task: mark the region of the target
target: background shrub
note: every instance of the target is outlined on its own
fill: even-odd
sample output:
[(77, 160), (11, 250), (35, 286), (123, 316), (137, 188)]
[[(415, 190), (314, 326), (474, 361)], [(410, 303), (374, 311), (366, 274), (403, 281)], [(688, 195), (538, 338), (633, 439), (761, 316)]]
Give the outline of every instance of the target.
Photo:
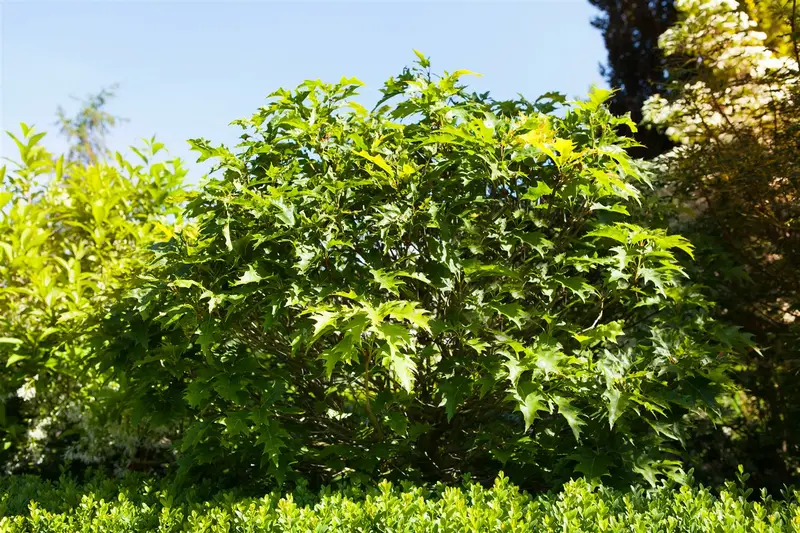
[(22, 123), (22, 135), (9, 134), (19, 149), (18, 160), (0, 168), (0, 359), (0, 465), (6, 470), (58, 471), (65, 461), (88, 463), (104, 461), (121, 453), (128, 455), (139, 445), (135, 432), (124, 432), (115, 420), (94, 419), (99, 414), (91, 409), (98, 398), (112, 393), (115, 386), (85, 362), (90, 350), (92, 316), (102, 315), (128, 281), (146, 262), (148, 244), (168, 238), (180, 216), (179, 205), (183, 198), (181, 183), (186, 172), (178, 160), (159, 161), (158, 154), (164, 147), (153, 140), (136, 153), (143, 159), (141, 165), (125, 161), (119, 153), (106, 159), (87, 126), (80, 130), (83, 140), (95, 147), (91, 157), (56, 157), (41, 146), (42, 134)]
[(797, 37), (789, 30), (798, 24), (790, 3), (768, 1), (756, 2), (766, 16), (758, 16), (758, 24), (734, 2), (688, 0), (677, 3), (681, 20), (660, 38), (661, 47), (670, 58), (680, 58), (672, 69), (677, 79), (669, 84), (667, 95), (655, 95), (644, 105), (645, 118), (670, 134), (677, 146), (659, 158), (655, 183), (669, 223), (697, 246), (698, 261), (689, 267), (692, 278), (710, 287), (718, 319), (744, 327), (762, 350), (745, 352), (736, 376), (741, 391), (730, 398), (722, 420), (696, 434), (690, 459), (714, 484), (722, 482), (739, 462), (754, 472), (757, 484), (775, 490), (799, 478), (800, 463), (800, 391), (795, 385), (800, 367), (800, 218), (800, 168), (797, 156), (800, 145), (800, 75)]

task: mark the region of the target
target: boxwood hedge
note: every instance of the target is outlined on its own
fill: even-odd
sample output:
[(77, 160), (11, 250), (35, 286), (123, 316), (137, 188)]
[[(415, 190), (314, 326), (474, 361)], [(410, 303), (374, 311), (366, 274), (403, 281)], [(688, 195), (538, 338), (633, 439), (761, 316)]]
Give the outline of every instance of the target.
[(0, 532), (158, 532), (199, 531), (212, 533), (247, 532), (368, 532), (467, 532), (506, 531), (699, 532), (800, 531), (800, 490), (785, 489), (780, 499), (743, 488), (746, 475), (716, 491), (690, 483), (680, 486), (664, 483), (652, 490), (633, 487), (626, 491), (592, 484), (583, 479), (568, 482), (559, 491), (532, 495), (519, 489), (501, 474), (490, 488), (465, 480), (461, 487), (398, 485), (386, 481), (371, 487), (353, 485), (338, 489), (324, 488), (315, 494), (300, 483), (293, 492), (255, 497), (225, 492), (206, 498), (196, 489), (176, 491), (159, 482), (131, 475), (121, 480), (98, 478), (80, 484), (66, 477), (52, 483), (33, 477), (11, 477), (0, 480)]

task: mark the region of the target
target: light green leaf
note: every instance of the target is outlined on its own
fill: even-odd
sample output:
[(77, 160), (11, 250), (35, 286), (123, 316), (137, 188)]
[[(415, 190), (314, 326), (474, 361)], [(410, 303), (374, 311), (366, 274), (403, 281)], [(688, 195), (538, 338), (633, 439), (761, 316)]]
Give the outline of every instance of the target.
[(397, 278), (399, 274), (386, 272), (385, 270), (382, 269), (378, 270), (369, 270), (373, 276), (374, 280), (378, 283), (380, 287), (395, 295), (399, 295), (398, 288), (405, 283)]
[(651, 420), (645, 417), (645, 421), (659, 434), (663, 435), (673, 440), (683, 442), (683, 440), (675, 424), (670, 424), (664, 421), (658, 420)]
[(513, 232), (512, 236), (522, 242), (529, 245), (532, 248), (542, 257), (546, 256), (547, 251), (552, 248), (553, 242), (547, 239), (542, 232)]
[(526, 369), (520, 363), (518, 358), (510, 354), (505, 354), (508, 360), (504, 366), (506, 367), (508, 375), (508, 379), (511, 383), (512, 387), (517, 387), (519, 379), (521, 375)]
[(389, 356), (389, 366), (393, 373), (395, 378), (400, 384), (403, 389), (409, 393), (413, 392), (413, 387), (415, 379), (416, 364), (410, 356), (406, 354), (397, 353)]
[(405, 277), (418, 280), (428, 285), (431, 285), (431, 281), (423, 273), (413, 272), (409, 273), (404, 271), (400, 271), (395, 273), (396, 276), (401, 277)]
[(628, 244), (631, 234), (630, 230), (624, 226), (616, 224), (614, 225), (604, 225), (586, 234), (589, 237), (597, 237), (608, 238), (624, 244)]
[(4, 208), (11, 200), (13, 198), (13, 194), (14, 193), (4, 191), (0, 192), (0, 209)]
[(536, 366), (544, 372), (548, 378), (551, 374), (557, 374), (559, 371), (559, 367), (562, 360), (566, 359), (566, 356), (560, 351), (550, 346), (537, 346), (532, 352)]
[(578, 296), (583, 301), (585, 301), (587, 295), (596, 293), (596, 289), (587, 283), (585, 279), (581, 277), (571, 277), (553, 276), (553, 281), (570, 290), (570, 292)]
[(479, 354), (483, 353), (489, 346), (488, 343), (479, 339), (474, 338), (469, 340), (465, 343), (472, 348)]
[(86, 312), (82, 311), (70, 311), (60, 315), (57, 321), (58, 323), (62, 323), (67, 322), (72, 320), (76, 320), (84, 318), (88, 316)]
[(414, 54), (418, 57), (420, 66), (424, 68), (426, 68), (430, 67), (430, 60), (424, 56), (421, 52), (415, 49), (413, 49)]
[(380, 154), (371, 155), (367, 152), (362, 150), (354, 153), (370, 161), (379, 167), (383, 170), (390, 175), (394, 175), (394, 171), (392, 168), (384, 159)]
[(606, 390), (603, 395), (607, 402), (609, 424), (612, 429), (615, 423), (624, 412), (629, 402), (627, 394), (623, 393), (619, 390), (613, 387)]
[(590, 207), (591, 211), (601, 210), (618, 213), (626, 215), (630, 215), (626, 206), (622, 204), (618, 203), (610, 205), (606, 205), (599, 202), (594, 202)]
[(232, 243), (230, 235), (230, 227), (229, 223), (226, 223), (223, 228), (223, 233), (225, 240), (226, 246), (229, 251), (232, 251), (233, 249)]
[(22, 361), (28, 359), (28, 356), (17, 354), (13, 354), (8, 357), (8, 359), (6, 364), (6, 368), (20, 361)]
[(509, 319), (520, 329), (523, 327), (523, 323), (531, 316), (523, 309), (521, 305), (517, 303), (504, 304), (493, 302), (486, 305), (490, 308), (494, 310), (499, 314)]
[(290, 227), (295, 226), (295, 215), (294, 206), (285, 202), (284, 198), (279, 198), (271, 201), (271, 204), (278, 208), (277, 217), (285, 224)]
[(265, 279), (258, 274), (252, 264), (245, 273), (243, 273), (237, 281), (233, 283), (233, 286), (238, 286), (247, 284), (260, 282), (261, 280)]
[(396, 378), (404, 389), (409, 393), (413, 392), (414, 377), (414, 373), (416, 369), (416, 364), (409, 356), (405, 355), (406, 356), (392, 356), (391, 361), (391, 368), (394, 373)]
[(501, 265), (493, 264), (483, 264), (477, 260), (467, 260), (463, 262), (463, 269), (468, 278), (475, 279), (483, 277), (494, 277), (505, 276), (513, 279), (517, 279), (520, 277), (518, 272), (514, 270)]
[(355, 351), (355, 346), (353, 338), (349, 336), (345, 336), (344, 338), (332, 347), (323, 351), (318, 358), (325, 361), (326, 376), (330, 378), (337, 364), (342, 361), (347, 361), (351, 359)]
[(539, 411), (548, 411), (544, 404), (544, 397), (537, 392), (531, 392), (525, 396), (525, 397), (519, 404), (519, 408), (523, 415), (525, 422), (525, 432), (529, 429), (536, 417)]
[(392, 355), (399, 353), (402, 349), (410, 344), (411, 337), (408, 330), (402, 325), (394, 323), (386, 323), (384, 322), (373, 328), (380, 338), (387, 341), (387, 347)]
[(686, 238), (680, 235), (664, 235), (655, 238), (656, 243), (661, 247), (667, 249), (677, 248), (683, 251), (693, 259), (694, 259), (693, 251), (694, 247)]
[(482, 77), (482, 74), (474, 72), (469, 70), (464, 69), (460, 69), (455, 71), (449, 76), (452, 78), (458, 79), (462, 76), (467, 75), (472, 75), (478, 77)]
[(325, 310), (314, 314), (310, 317), (315, 323), (313, 336), (311, 341), (312, 343), (322, 335), (327, 330), (335, 326), (337, 321), (340, 316), (340, 312)]
[(201, 284), (193, 280), (185, 279), (179, 279), (170, 283), (170, 287), (171, 286), (182, 288), (190, 288), (194, 286), (202, 288)]
[(614, 91), (612, 90), (600, 88), (593, 84), (589, 92), (589, 98), (587, 102), (582, 102), (582, 106), (590, 110), (596, 110), (613, 95)]
[(558, 407), (559, 414), (561, 414), (567, 421), (575, 437), (576, 441), (580, 442), (581, 428), (587, 424), (580, 417), (580, 412), (572, 406), (569, 399), (557, 396), (557, 397), (552, 398)]
[(542, 197), (552, 193), (553, 189), (549, 185), (543, 181), (538, 181), (535, 187), (530, 187), (522, 197), (522, 199), (527, 200), (534, 202), (538, 201)]
[(381, 306), (380, 312), (397, 320), (406, 320), (421, 329), (429, 330), (429, 320), (428, 311), (418, 307), (418, 302), (399, 301), (394, 302), (390, 302)]
[(642, 475), (651, 487), (655, 488), (657, 479), (656, 478), (656, 471), (653, 467), (653, 463), (646, 461), (639, 461), (632, 469), (633, 471)]
[(575, 158), (579, 155), (574, 152), (575, 146), (572, 140), (563, 138), (557, 138), (552, 145), (553, 147), (558, 153), (554, 160), (558, 166), (562, 166)]
[(215, 294), (211, 291), (207, 290), (200, 295), (200, 300), (208, 298), (208, 312), (212, 313), (218, 304), (219, 304), (227, 297), (223, 294)]
[(583, 331), (574, 337), (580, 342), (582, 347), (588, 347), (596, 343), (604, 343), (609, 341), (616, 343), (616, 338), (624, 334), (623, 325), (623, 321), (612, 321), (607, 323), (598, 325), (593, 328)]
[(660, 273), (657, 270), (645, 267), (639, 268), (639, 274), (646, 283), (648, 282), (653, 284), (658, 290), (660, 294), (665, 295), (665, 289), (663, 280)]

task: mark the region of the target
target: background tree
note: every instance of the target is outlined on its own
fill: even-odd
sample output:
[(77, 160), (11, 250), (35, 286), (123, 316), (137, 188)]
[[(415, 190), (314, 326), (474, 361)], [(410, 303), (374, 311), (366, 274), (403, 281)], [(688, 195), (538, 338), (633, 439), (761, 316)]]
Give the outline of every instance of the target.
[(744, 0), (738, 7), (746, 12), (757, 25), (759, 30), (765, 33), (764, 46), (783, 57), (794, 56), (796, 61), (800, 60), (797, 56), (799, 50), (797, 49), (798, 37), (797, 12), (798, 6), (797, 0)]
[(73, 116), (68, 116), (60, 105), (57, 111), (57, 124), (60, 128), (60, 132), (67, 138), (70, 147), (66, 158), (71, 161), (79, 161), (85, 164), (96, 163), (110, 154), (105, 137), (113, 127), (126, 119), (111, 114), (105, 110), (107, 103), (114, 95), (118, 85), (116, 84), (111, 87), (89, 96), (83, 101), (77, 113)]
[[(683, 84), (689, 81), (695, 72), (689, 63), (697, 57), (683, 57), (673, 52), (667, 57), (658, 44), (659, 37), (678, 21), (675, 0), (588, 0), (603, 13), (592, 21), (592, 25), (602, 32), (608, 55), (608, 63), (601, 66), (601, 73), (616, 91), (610, 103), (610, 110), (619, 115), (629, 113), (636, 124), (640, 124), (643, 118), (642, 109), (644, 102), (656, 92), (666, 96), (670, 89), (670, 79), (679, 79)], [(798, 8), (793, 0), (746, 0), (736, 8), (749, 14), (750, 18), (759, 24), (759, 29), (767, 34), (765, 45), (783, 55), (799, 54), (792, 35), (800, 31), (797, 24), (792, 24), (792, 11)], [(633, 136), (642, 146), (629, 147), (629, 152), (636, 157), (651, 159), (674, 147), (673, 139), (657, 129), (643, 126)]]
[(679, 146), (657, 159), (660, 197), (676, 209), (669, 222), (696, 243), (698, 260), (692, 274), (711, 288), (719, 317), (752, 332), (764, 354), (748, 353), (738, 377), (746, 393), (733, 398), (720, 430), (699, 437), (694, 448), (699, 468), (719, 481), (741, 462), (754, 473), (753, 481), (776, 490), (800, 476), (800, 394), (796, 384), (800, 370), (800, 199), (800, 168), (797, 157), (800, 150), (800, 77), (790, 28), (796, 27), (796, 12), (786, 8), (786, 2), (754, 4), (771, 33), (762, 30), (737, 2), (730, 0), (682, 0), (677, 4), (681, 12), (680, 22), (666, 32), (659, 41), (665, 54), (691, 58), (691, 83), (673, 82), (667, 95), (655, 95), (645, 103), (644, 114), (648, 121), (661, 127)]
[[(666, 59), (658, 46), (658, 37), (676, 22), (676, 12), (672, 0), (590, 0), (591, 4), (601, 10), (602, 14), (591, 23), (602, 32), (608, 54), (608, 64), (601, 67), (601, 72), (616, 91), (610, 102), (610, 110), (619, 115), (629, 113), (636, 124), (642, 121), (642, 106), (646, 99), (658, 91), (663, 91), (669, 72)], [(673, 145), (670, 139), (661, 132), (647, 128), (641, 128), (633, 136), (643, 147), (630, 147), (629, 152), (636, 157), (650, 158), (665, 152)]]

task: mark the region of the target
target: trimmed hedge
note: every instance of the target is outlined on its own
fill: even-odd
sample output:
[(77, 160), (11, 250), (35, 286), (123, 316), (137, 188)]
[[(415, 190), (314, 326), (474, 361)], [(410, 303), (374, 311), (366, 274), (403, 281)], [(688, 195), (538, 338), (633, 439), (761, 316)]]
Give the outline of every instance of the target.
[(729, 482), (717, 493), (701, 486), (664, 485), (652, 490), (636, 488), (624, 492), (578, 480), (567, 483), (560, 491), (533, 496), (520, 490), (501, 475), (490, 489), (471, 482), (460, 488), (399, 486), (384, 482), (370, 489), (352, 487), (342, 490), (324, 489), (314, 494), (302, 487), (283, 497), (275, 493), (257, 499), (222, 493), (204, 501), (196, 490), (183, 491), (179, 501), (172, 492), (136, 476), (120, 480), (98, 479), (80, 485), (65, 477), (55, 484), (32, 477), (11, 477), (0, 480), (0, 533), (23, 532), (173, 532), (184, 531), (217, 533), (244, 532), (369, 532), (468, 532), (504, 531), (701, 532), (800, 531), (800, 490), (787, 489), (779, 501), (764, 493), (756, 497), (740, 483)]

